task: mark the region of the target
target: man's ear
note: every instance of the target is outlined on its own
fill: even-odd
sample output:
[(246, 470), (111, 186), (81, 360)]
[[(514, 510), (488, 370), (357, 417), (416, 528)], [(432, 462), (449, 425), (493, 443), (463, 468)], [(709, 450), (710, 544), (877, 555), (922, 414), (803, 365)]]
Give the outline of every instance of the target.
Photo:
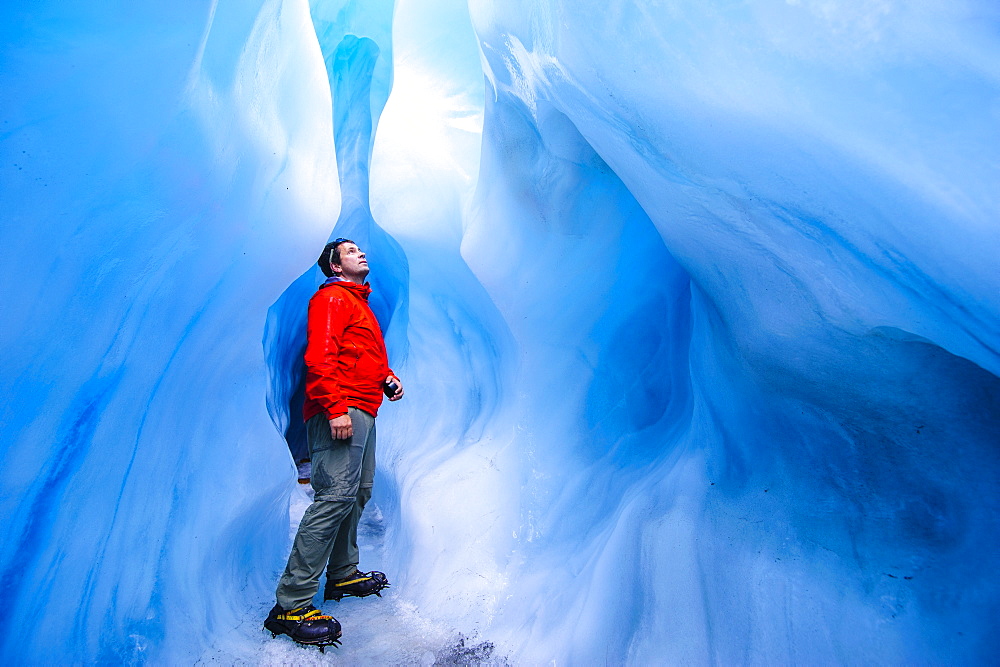
[(331, 262), (330, 265), (331, 269), (335, 275), (340, 275), (342, 272), (342, 266), (338, 264)]

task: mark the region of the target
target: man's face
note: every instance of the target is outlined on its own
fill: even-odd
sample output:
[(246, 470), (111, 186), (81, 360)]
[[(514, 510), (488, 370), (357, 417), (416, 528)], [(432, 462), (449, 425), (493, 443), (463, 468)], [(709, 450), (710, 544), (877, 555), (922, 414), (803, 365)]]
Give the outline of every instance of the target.
[(354, 243), (346, 242), (338, 246), (340, 257), (340, 263), (332, 265), (336, 273), (340, 273), (343, 278), (355, 282), (362, 283), (369, 272), (369, 267), (367, 262), (365, 253), (360, 250)]

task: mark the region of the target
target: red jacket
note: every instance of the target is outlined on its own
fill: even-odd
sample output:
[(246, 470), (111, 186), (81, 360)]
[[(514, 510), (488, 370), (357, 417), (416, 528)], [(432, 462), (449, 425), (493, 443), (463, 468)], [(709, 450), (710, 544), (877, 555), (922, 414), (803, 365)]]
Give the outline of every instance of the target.
[(314, 294), (309, 303), (307, 325), (307, 343), (304, 359), (306, 367), (305, 398), (303, 413), (305, 421), (325, 411), (328, 419), (346, 414), (348, 406), (356, 407), (376, 417), (383, 398), (383, 385), (386, 378), (393, 373), (389, 367), (381, 329), (367, 302), (371, 289), (367, 284), (361, 285), (348, 281), (327, 282)]

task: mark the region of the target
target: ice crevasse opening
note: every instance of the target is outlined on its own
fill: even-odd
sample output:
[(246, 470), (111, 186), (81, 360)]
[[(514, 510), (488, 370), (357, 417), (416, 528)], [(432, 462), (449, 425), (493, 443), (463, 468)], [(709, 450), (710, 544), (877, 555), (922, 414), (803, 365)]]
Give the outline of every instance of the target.
[[(0, 604), (21, 629), (0, 636), (0, 655), (20, 663), (282, 661), (258, 627), (288, 550), (288, 503), (303, 442), (298, 415), (303, 307), (319, 280), (314, 258), (330, 236), (354, 237), (370, 254), (376, 312), (408, 396), (379, 415), (378, 543), (365, 554), (395, 582), (382, 608), (344, 605), (345, 649), (315, 661), (566, 663), (994, 663), (1000, 437), (1000, 187), (1000, 15), (990, 2), (608, 2), (406, 0), (220, 1), (173, 7), (141, 2), (124, 11), (81, 3), (39, 2), (0, 9), (0, 295), (0, 518)], [(463, 653), (455, 636), (491, 650)]]

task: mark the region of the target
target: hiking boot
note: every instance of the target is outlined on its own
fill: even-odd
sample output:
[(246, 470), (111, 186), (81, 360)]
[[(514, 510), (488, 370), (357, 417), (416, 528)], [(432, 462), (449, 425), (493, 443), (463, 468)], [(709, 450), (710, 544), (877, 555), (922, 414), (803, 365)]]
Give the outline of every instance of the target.
[(338, 644), (342, 633), (340, 624), (333, 616), (324, 615), (313, 606), (309, 605), (292, 610), (286, 611), (276, 604), (272, 609), (264, 623), (264, 628), (272, 633), (274, 637), (280, 634), (288, 635), (295, 642), (302, 645), (318, 646), (322, 653), (325, 646)]
[(324, 589), (324, 601), (331, 600), (339, 601), (345, 596), (365, 597), (373, 594), (379, 596), (381, 591), (390, 585), (385, 574), (381, 572), (375, 571), (364, 573), (356, 570), (352, 575), (339, 580), (328, 580)]

